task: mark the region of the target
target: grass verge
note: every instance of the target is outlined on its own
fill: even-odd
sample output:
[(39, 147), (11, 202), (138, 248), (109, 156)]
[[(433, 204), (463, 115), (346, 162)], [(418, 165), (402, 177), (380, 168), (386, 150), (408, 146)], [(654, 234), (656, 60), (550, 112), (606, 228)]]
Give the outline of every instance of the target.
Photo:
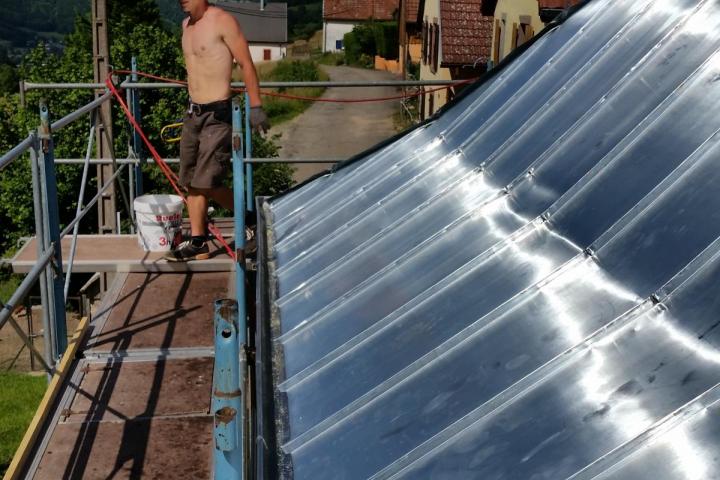
[(4, 474), (27, 428), (31, 421), (47, 387), (47, 382), (45, 376), (37, 376), (13, 373), (0, 373), (0, 477)]
[(0, 302), (6, 303), (21, 283), (22, 277), (18, 275), (3, 275), (0, 272)]
[[(329, 76), (314, 62), (306, 60), (284, 60), (277, 63), (272, 70), (259, 73), (261, 80), (270, 81), (329, 81)], [(302, 113), (314, 103), (308, 100), (289, 99), (271, 96), (266, 96), (263, 100), (263, 108), (269, 117), (271, 125), (276, 125), (291, 120)], [(324, 88), (309, 88), (268, 89), (273, 92), (305, 97), (316, 98), (321, 96), (325, 90)]]

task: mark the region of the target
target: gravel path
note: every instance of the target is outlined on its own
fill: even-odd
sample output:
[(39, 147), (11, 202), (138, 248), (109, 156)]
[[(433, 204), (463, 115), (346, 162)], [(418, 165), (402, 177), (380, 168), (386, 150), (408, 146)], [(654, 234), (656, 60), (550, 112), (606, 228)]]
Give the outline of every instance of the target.
[[(378, 143), (394, 134), (393, 116), (399, 107), (397, 101), (370, 103), (332, 103), (316, 102), (301, 115), (270, 130), (269, 135), (282, 134), (278, 143), (282, 146), (280, 154), (281, 158), (348, 158)], [(340, 66), (338, 67), (322, 66), (333, 81), (367, 81), (398, 80), (398, 77), (386, 72)], [(377, 87), (373, 88), (328, 88), (322, 98), (350, 99), (391, 96), (397, 94), (398, 89), (394, 87)], [(294, 181), (300, 182), (319, 172), (330, 168), (330, 164), (295, 164)]]

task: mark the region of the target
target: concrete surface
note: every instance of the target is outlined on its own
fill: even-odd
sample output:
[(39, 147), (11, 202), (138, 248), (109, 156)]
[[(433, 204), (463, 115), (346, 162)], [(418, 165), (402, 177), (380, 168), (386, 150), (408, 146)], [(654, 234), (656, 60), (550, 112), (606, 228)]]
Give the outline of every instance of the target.
[[(279, 141), (281, 147), (280, 156), (284, 158), (348, 158), (390, 137), (396, 132), (393, 121), (393, 115), (399, 110), (399, 101), (392, 101), (369, 103), (333, 103), (317, 102), (302, 114), (290, 121), (271, 128), (269, 135), (281, 134)], [(367, 81), (400, 80), (396, 75), (385, 72), (342, 66), (322, 66), (332, 81)], [(328, 88), (321, 98), (342, 99), (354, 99), (393, 96), (399, 93), (400, 89), (393, 87), (375, 87), (371, 88)], [(298, 183), (331, 167), (331, 164), (295, 164), (294, 180)]]

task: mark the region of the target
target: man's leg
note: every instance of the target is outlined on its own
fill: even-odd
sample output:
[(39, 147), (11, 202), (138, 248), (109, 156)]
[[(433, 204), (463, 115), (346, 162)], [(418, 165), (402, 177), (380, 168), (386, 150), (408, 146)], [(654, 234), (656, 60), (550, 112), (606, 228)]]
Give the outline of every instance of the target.
[(233, 191), (228, 188), (223, 186), (212, 190), (207, 190), (207, 195), (220, 205), (222, 207), (230, 211), (234, 211), (234, 200)]
[(191, 234), (193, 237), (204, 236), (206, 235), (206, 227), (208, 207), (208, 199), (206, 194), (206, 190), (193, 189), (192, 187), (188, 189), (187, 201), (187, 205), (191, 228)]
[(208, 204), (208, 198), (202, 191), (189, 187), (187, 197), (187, 206), (191, 227), (191, 238), (180, 245), (172, 251), (166, 254), (164, 258), (170, 261), (179, 261), (200, 260), (209, 258), (209, 247), (206, 240), (206, 228)]

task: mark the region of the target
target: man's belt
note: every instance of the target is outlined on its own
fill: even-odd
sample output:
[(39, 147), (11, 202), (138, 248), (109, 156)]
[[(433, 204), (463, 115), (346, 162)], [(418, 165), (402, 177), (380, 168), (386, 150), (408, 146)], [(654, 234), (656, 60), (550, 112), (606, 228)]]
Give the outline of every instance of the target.
[(189, 103), (187, 113), (190, 114), (201, 115), (201, 114), (210, 112), (227, 111), (231, 106), (231, 99), (228, 99), (202, 104), (195, 103), (191, 101)]

